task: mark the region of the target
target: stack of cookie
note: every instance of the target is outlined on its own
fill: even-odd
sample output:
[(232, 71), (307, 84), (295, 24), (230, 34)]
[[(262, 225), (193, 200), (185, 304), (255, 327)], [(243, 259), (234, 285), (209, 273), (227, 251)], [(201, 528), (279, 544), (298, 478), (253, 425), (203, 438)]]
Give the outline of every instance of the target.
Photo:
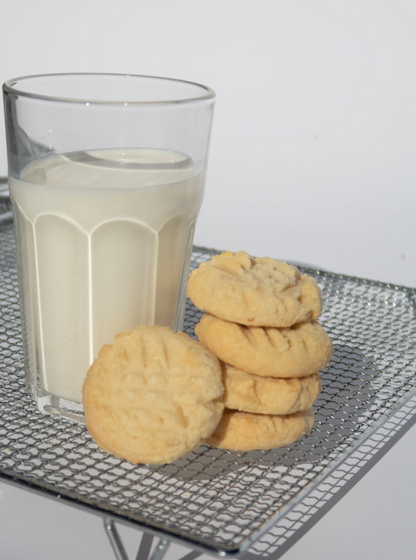
[(225, 406), (224, 414), (215, 431), (206, 441), (214, 447), (242, 451), (273, 448), (288, 445), (309, 431), (313, 424), (312, 406), (318, 397), (321, 389), (320, 370), (327, 365), (332, 355), (332, 342), (317, 320), (322, 310), (321, 292), (314, 279), (302, 273), (295, 267), (271, 258), (252, 258), (243, 251), (232, 253), (228, 251), (212, 258), (210, 262), (204, 263), (191, 274), (188, 284), (188, 296), (197, 307), (205, 312), (195, 331), (201, 343), (219, 358), (222, 369), (224, 389), (223, 401)]

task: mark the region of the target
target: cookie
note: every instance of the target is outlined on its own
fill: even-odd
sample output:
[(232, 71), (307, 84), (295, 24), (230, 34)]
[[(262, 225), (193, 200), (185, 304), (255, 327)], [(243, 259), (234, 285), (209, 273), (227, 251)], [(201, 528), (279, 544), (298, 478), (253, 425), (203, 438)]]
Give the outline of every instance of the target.
[(306, 410), (312, 406), (319, 396), (321, 389), (321, 380), (319, 374), (315, 373), (306, 377), (299, 378), (281, 379), (259, 376), (242, 371), (222, 362), (224, 391), (223, 401), (226, 408), (245, 412), (263, 414), (284, 415)]
[(216, 357), (198, 342), (182, 332), (175, 333), (167, 327), (141, 327), (119, 334), (111, 345), (104, 345), (88, 372), (83, 387), (83, 403), (87, 429), (100, 448), (132, 463), (160, 464), (169, 463), (198, 447), (203, 440), (211, 435), (221, 418), (224, 407), (221, 401), (223, 390), (220, 364)]
[(302, 275), (297, 268), (282, 261), (266, 257), (262, 258), (252, 258), (244, 251), (233, 253), (229, 251), (214, 256), (211, 261), (202, 263), (190, 276), (187, 288), (187, 295), (196, 307), (225, 320), (251, 326), (287, 327), (299, 322), (319, 317), (322, 310), (322, 299), (321, 292), (315, 280), (306, 274)]
[(307, 376), (320, 370), (326, 366), (332, 356), (333, 348), (331, 340), (321, 325), (316, 321), (301, 322), (289, 328), (255, 327), (250, 327), (222, 320), (212, 315), (205, 313), (195, 328), (195, 332), (201, 342), (223, 361), (246, 372), (269, 377), (289, 378)]
[(214, 432), (205, 442), (216, 448), (238, 451), (266, 450), (289, 445), (305, 434), (312, 428), (314, 417), (312, 409), (288, 415), (269, 415), (240, 412), (225, 409), (222, 419)]

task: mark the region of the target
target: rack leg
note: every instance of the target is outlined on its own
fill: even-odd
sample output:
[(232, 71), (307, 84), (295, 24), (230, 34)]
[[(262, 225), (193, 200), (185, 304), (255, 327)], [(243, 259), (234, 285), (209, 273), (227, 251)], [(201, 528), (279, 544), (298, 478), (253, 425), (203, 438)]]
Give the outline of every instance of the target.
[(113, 521), (111, 518), (105, 517), (104, 520), (104, 525), (106, 532), (111, 544), (117, 560), (129, 560), (121, 540), (119, 534)]
[(141, 540), (140, 545), (136, 558), (136, 560), (148, 560), (153, 540), (153, 536), (149, 533), (143, 532)]
[[(153, 538), (154, 537), (144, 532), (142, 538), (136, 560), (162, 560), (166, 553), (170, 545), (170, 541), (163, 539), (160, 540), (153, 553), (151, 556), (149, 556)], [(129, 560), (126, 552), (114, 522), (110, 517), (104, 517), (104, 526), (117, 560)]]
[(150, 560), (162, 560), (166, 553), (170, 545), (170, 541), (162, 539), (161, 539), (155, 550), (150, 558)]

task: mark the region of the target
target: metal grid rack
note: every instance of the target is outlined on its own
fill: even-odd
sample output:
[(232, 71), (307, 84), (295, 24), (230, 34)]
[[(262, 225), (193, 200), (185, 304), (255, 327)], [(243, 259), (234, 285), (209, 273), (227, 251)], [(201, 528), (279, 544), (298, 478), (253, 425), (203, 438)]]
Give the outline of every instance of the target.
[[(113, 528), (112, 521), (122, 522), (203, 551), (221, 555), (246, 553), (248, 558), (272, 555), (285, 548), (299, 528), (349, 480), (413, 416), (416, 403), (416, 346), (415, 289), (386, 284), (304, 268), (303, 271), (315, 277), (323, 292), (324, 310), (320, 320), (334, 342), (334, 357), (322, 373), (322, 393), (314, 406), (315, 420), (313, 428), (307, 435), (288, 447), (267, 451), (241, 453), (218, 450), (205, 445), (171, 464), (159, 467), (135, 466), (111, 456), (98, 448), (82, 425), (40, 414), (25, 390), (13, 229), (7, 204), (0, 201), (0, 211), (6, 212), (0, 222), (0, 476), (4, 479), (45, 493), (99, 514), (106, 520), (109, 533)], [(201, 313), (188, 301), (184, 330), (192, 336)], [(192, 268), (211, 257), (216, 251), (194, 247)]]

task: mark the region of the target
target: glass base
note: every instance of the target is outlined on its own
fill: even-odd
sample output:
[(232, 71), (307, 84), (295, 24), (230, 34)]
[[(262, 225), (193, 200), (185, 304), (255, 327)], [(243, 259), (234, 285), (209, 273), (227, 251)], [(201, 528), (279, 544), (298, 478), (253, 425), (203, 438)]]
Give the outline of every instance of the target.
[(83, 405), (80, 403), (75, 402), (53, 395), (42, 389), (38, 389), (37, 393), (34, 397), (38, 408), (42, 414), (49, 414), (67, 418), (73, 421), (85, 424)]

